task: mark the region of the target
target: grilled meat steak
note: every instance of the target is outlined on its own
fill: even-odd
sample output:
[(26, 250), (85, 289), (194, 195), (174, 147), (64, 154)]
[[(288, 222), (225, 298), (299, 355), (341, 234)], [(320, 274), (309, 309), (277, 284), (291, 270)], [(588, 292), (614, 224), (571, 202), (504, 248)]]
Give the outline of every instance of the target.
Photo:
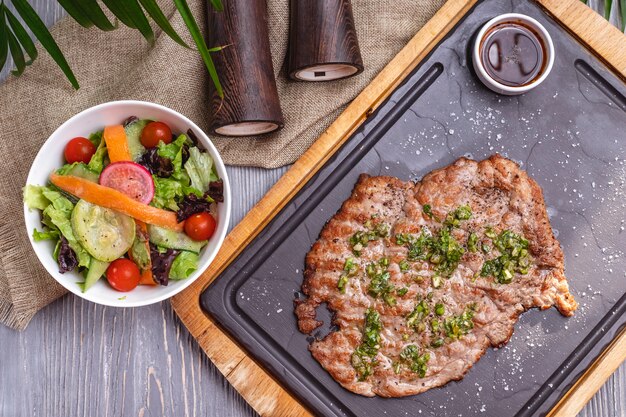
[(309, 334), (322, 324), (316, 318), (316, 308), (324, 302), (333, 313), (333, 323), (337, 329), (309, 346), (313, 357), (346, 389), (365, 396), (399, 397), (416, 394), (461, 378), (490, 346), (501, 346), (510, 339), (519, 314), (532, 307), (546, 309), (554, 305), (565, 316), (571, 316), (578, 306), (570, 292), (564, 273), (563, 253), (551, 230), (541, 189), (517, 164), (498, 154), (480, 162), (462, 158), (448, 167), (431, 172), (418, 183), (405, 182), (393, 177), (361, 175), (350, 197), (327, 223), (307, 256), (302, 290), (306, 297), (295, 301), (300, 332)]

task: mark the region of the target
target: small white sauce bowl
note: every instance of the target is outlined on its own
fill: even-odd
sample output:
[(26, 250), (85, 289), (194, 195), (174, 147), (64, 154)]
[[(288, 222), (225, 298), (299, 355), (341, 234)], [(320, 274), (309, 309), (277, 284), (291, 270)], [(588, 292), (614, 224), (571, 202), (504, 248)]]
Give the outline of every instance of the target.
[[(475, 39), (473, 47), (472, 56), (473, 66), (478, 77), (488, 88), (497, 93), (505, 95), (517, 95), (525, 93), (540, 85), (548, 76), (553, 66), (555, 54), (552, 40), (549, 34), (543, 25), (533, 18), (526, 15), (515, 13), (507, 13), (495, 17), (482, 26)], [(483, 65), (481, 57), (481, 44), (483, 39), (488, 31), (495, 26), (506, 22), (519, 22), (533, 29), (540, 37), (546, 49), (546, 57), (547, 61), (540, 76), (530, 83), (522, 86), (508, 86), (501, 83), (492, 78), (486, 71)]]
[(198, 269), (185, 280), (170, 280), (168, 286), (149, 286), (141, 285), (129, 292), (118, 292), (108, 285), (104, 276), (84, 294), (76, 282), (84, 282), (84, 278), (77, 270), (63, 274), (59, 273), (59, 267), (53, 256), (54, 242), (50, 241), (35, 242), (32, 237), (33, 229), (42, 229), (39, 209), (30, 211), (24, 204), (24, 214), (27, 234), (39, 260), (49, 273), (65, 288), (79, 297), (99, 304), (116, 307), (134, 307), (143, 306), (159, 302), (175, 295), (193, 283), (208, 267), (215, 257), (224, 240), (229, 224), (231, 208), (231, 191), (225, 166), (217, 150), (205, 133), (193, 122), (178, 112), (157, 104), (139, 101), (114, 101), (92, 107), (74, 116), (60, 126), (45, 142), (38, 153), (31, 167), (26, 184), (37, 185), (46, 185), (50, 174), (64, 164), (63, 149), (70, 139), (79, 136), (87, 137), (91, 133), (101, 130), (107, 125), (121, 124), (129, 116), (160, 121), (168, 124), (175, 134), (184, 133), (191, 128), (214, 160), (218, 174), (224, 183), (224, 202), (217, 205), (217, 227), (215, 233), (201, 252)]

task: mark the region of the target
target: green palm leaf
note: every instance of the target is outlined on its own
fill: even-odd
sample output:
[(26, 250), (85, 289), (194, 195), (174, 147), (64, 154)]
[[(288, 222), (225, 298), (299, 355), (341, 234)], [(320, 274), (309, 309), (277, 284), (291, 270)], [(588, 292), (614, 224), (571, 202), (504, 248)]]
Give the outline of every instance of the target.
[(64, 56), (45, 25), (34, 10), (26, 0), (13, 0), (13, 4), (15, 8), (24, 21), (42, 45), (55, 61), (62, 70), (75, 89), (79, 89), (79, 84)]
[(211, 78), (214, 84), (219, 97), (223, 99), (224, 95), (223, 91), (215, 66), (211, 57), (203, 36), (190, 10), (186, 0), (173, 0), (186, 25), (194, 41), (203, 60)]
[(5, 20), (4, 11), (4, 4), (0, 2), (0, 69), (4, 68), (8, 54), (8, 44), (7, 33), (8, 29), (7, 29)]
[(222, 0), (210, 0), (210, 2), (214, 9), (215, 9), (218, 11), (223, 11), (223, 5), (221, 1)]
[(610, 15), (612, 4), (612, 0), (605, 0), (604, 5), (604, 9), (605, 19), (609, 21)]
[(93, 22), (84, 13), (79, 6), (75, 5), (72, 0), (57, 0), (58, 2), (73, 19), (82, 26), (86, 28), (93, 26)]
[(163, 31), (171, 38), (176, 42), (182, 46), (188, 48), (189, 47), (182, 39), (173, 28), (166, 17), (157, 4), (155, 0), (139, 0), (141, 4), (148, 14)]
[[(138, 29), (143, 36), (150, 44), (154, 44), (154, 34), (152, 29), (137, 0), (102, 0), (107, 6), (123, 23), (132, 28)], [(120, 17), (122, 15), (131, 22), (132, 26), (127, 23)]]
[(11, 31), (7, 31), (7, 35), (9, 48), (12, 57), (16, 67), (16, 70), (10, 71), (16, 76), (20, 76), (23, 72), (26, 66), (25, 58), (21, 47), (19, 43), (16, 38)]
[(218, 52), (232, 45), (233, 44), (228, 44), (230, 45), (219, 46), (213, 47), (209, 49), (207, 50), (212, 53), (214, 52)]
[(626, 30), (626, 0), (620, 0), (620, 12), (621, 10), (622, 31)]
[(125, 25), (136, 30), (136, 26), (131, 18), (128, 14), (127, 10), (124, 6), (124, 0), (101, 0), (113, 14)]
[(38, 54), (36, 47), (34, 43), (20, 22), (6, 6), (1, 6), (5, 8), (5, 13), (14, 35), (28, 55), (29, 59), (26, 63), (26, 65), (29, 65), (37, 58)]
[[(154, 34), (148, 16), (171, 38), (183, 47), (189, 48), (188, 44), (180, 37), (158, 5), (156, 0), (101, 0), (115, 17), (125, 25), (139, 31), (150, 44), (154, 43)], [(17, 69), (12, 72), (19, 76), (24, 70), (25, 66), (31, 63), (37, 58), (38, 52), (36, 46), (21, 22), (4, 4), (4, 0), (0, 0), (0, 70), (5, 64), (10, 52), (13, 57)], [(24, 22), (61, 69), (74, 88), (79, 89), (78, 82), (66, 59), (49, 31), (27, 0), (12, 0), (13, 5)], [(58, 0), (59, 3), (75, 21), (85, 28), (95, 26), (104, 31), (114, 30), (118, 25), (111, 22), (99, 4), (98, 0)], [(208, 48), (196, 21), (189, 8), (187, 0), (173, 0), (191, 35), (220, 97), (223, 98), (223, 90), (210, 53), (220, 51), (223, 47)], [(211, 6), (218, 11), (223, 11), (222, 0), (208, 0)], [(29, 59), (25, 60), (25, 53)]]
[(116, 29), (116, 25), (112, 24), (98, 4), (96, 0), (65, 0), (66, 3), (71, 3), (74, 8), (82, 11), (82, 14), (87, 18), (98, 28), (104, 31), (110, 31)]

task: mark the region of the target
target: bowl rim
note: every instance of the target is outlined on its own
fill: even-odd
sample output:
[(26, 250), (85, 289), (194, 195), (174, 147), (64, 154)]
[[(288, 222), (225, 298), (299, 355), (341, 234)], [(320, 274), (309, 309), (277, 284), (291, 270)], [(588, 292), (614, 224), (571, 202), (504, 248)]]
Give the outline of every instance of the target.
[[(71, 117), (55, 129), (42, 144), (30, 167), (25, 186), (36, 182), (34, 178), (35, 174), (34, 170), (39, 160), (45, 158), (43, 151), (50, 144), (50, 140), (57, 132), (71, 124), (87, 113), (97, 113), (109, 108), (123, 105), (134, 106), (156, 110), (167, 113), (176, 118), (180, 119), (188, 128), (193, 130), (212, 157), (224, 186), (224, 202), (219, 204), (224, 204), (224, 214), (218, 225), (219, 234), (213, 237), (218, 239), (214, 250), (205, 262), (204, 266), (200, 266), (194, 273), (197, 276), (177, 281), (181, 283), (172, 293), (165, 291), (155, 297), (147, 300), (103, 299), (96, 297), (90, 297), (88, 293), (83, 293), (77, 285), (73, 285), (58, 277), (59, 271), (51, 271), (41, 258), (29, 227), (28, 215), (30, 211), (24, 201), (23, 206), (23, 213), (26, 232), (34, 252), (41, 264), (54, 279), (67, 290), (85, 300), (110, 307), (139, 307), (158, 303), (176, 295), (188, 287), (200, 277), (212, 263), (220, 250), (227, 233), (231, 215), (232, 201), (230, 184), (225, 165), (216, 147), (206, 133), (191, 120), (175, 110), (156, 103), (138, 100), (119, 100), (102, 103), (85, 109)], [(120, 292), (120, 297), (128, 293)]]
[[(472, 50), (472, 58), (474, 67), (481, 75), (480, 79), (486, 84), (490, 84), (490, 86), (505, 92), (515, 94), (521, 94), (530, 91), (539, 85), (545, 80), (552, 70), (555, 58), (555, 51), (552, 39), (546, 28), (538, 21), (533, 17), (519, 13), (505, 13), (494, 17), (482, 25), (475, 38)], [(541, 76), (529, 84), (517, 87), (513, 86), (508, 86), (499, 82), (488, 75), (480, 58), (480, 48), (481, 42), (486, 32), (494, 26), (504, 21), (510, 20), (519, 20), (529, 24), (540, 33), (546, 43), (547, 51), (546, 51), (548, 62)]]

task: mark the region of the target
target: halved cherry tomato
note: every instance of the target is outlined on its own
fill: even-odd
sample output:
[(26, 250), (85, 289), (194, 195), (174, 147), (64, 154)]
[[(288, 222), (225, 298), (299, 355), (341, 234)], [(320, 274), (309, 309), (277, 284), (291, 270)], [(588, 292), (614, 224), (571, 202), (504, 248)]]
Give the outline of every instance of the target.
[(104, 186), (113, 188), (142, 203), (149, 204), (153, 198), (155, 190), (153, 178), (148, 170), (141, 165), (133, 162), (125, 161), (110, 163), (102, 172), (100, 176), (99, 183)]
[(144, 147), (148, 148), (152, 148), (158, 146), (159, 142), (161, 141), (168, 145), (172, 140), (172, 132), (169, 126), (162, 122), (149, 122), (144, 128), (141, 133), (140, 141)]
[(89, 163), (91, 158), (96, 151), (96, 148), (94, 144), (86, 138), (82, 137), (77, 137), (70, 140), (67, 144), (64, 151), (64, 155), (67, 162), (71, 164), (77, 162)]
[(106, 277), (110, 285), (116, 290), (122, 292), (127, 292), (133, 290), (139, 283), (141, 275), (139, 269), (135, 263), (127, 259), (121, 258), (112, 262), (107, 269), (106, 273)]
[(216, 226), (216, 221), (210, 213), (202, 212), (193, 215), (186, 219), (184, 227), (185, 232), (192, 240), (200, 241), (207, 240), (214, 234)]

